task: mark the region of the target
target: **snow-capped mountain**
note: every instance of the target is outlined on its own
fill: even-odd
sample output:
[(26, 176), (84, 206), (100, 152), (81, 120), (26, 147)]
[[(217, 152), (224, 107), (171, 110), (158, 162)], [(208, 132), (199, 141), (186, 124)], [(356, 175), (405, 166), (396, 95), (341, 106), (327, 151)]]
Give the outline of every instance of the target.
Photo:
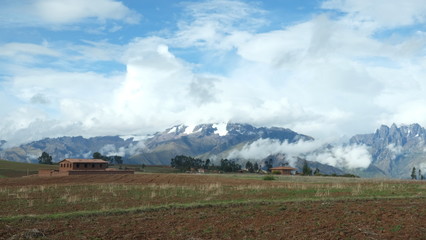
[(229, 123), (223, 123), (219, 124), (204, 124), (192, 126), (179, 125), (169, 128), (164, 131), (142, 139), (138, 139), (134, 137), (123, 137), (113, 136), (88, 138), (78, 137), (71, 137), (49, 138), (29, 143), (16, 147), (5, 149), (0, 152), (0, 157), (6, 159), (16, 161), (34, 161), (44, 150), (53, 156), (54, 161), (59, 161), (67, 157), (90, 157), (95, 152), (100, 152), (105, 155), (119, 155), (124, 156), (128, 163), (140, 163), (162, 165), (169, 165), (170, 159), (178, 155), (201, 156), (206, 156), (217, 155), (260, 139), (273, 139), (281, 141), (287, 141), (291, 143), (301, 140), (308, 141), (314, 139), (308, 136), (299, 134), (289, 129), (273, 127), (270, 128), (264, 127), (257, 128), (249, 124)]
[(146, 161), (150, 164), (169, 164), (170, 159), (177, 155), (202, 156), (206, 157), (216, 155), (224, 155), (221, 153), (228, 152), (233, 149), (260, 139), (273, 139), (281, 141), (287, 141), (291, 143), (301, 140), (308, 141), (314, 139), (308, 136), (299, 134), (289, 129), (273, 127), (269, 128), (263, 127), (257, 128), (248, 124), (230, 123), (224, 124), (204, 124), (193, 126), (178, 125), (168, 129), (161, 133), (156, 134), (145, 142), (146, 150), (129, 158), (133, 161)]

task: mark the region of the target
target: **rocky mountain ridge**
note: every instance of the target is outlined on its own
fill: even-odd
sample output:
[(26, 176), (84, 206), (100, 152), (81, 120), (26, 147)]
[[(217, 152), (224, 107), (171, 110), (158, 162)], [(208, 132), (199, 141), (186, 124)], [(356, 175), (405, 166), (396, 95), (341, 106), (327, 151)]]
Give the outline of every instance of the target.
[(418, 124), (404, 125), (399, 127), (393, 123), (390, 127), (383, 125), (373, 133), (356, 135), (350, 139), (350, 144), (363, 144), (369, 147), (373, 160), (371, 164), (384, 172), (387, 176), (401, 178), (408, 178), (413, 167), (424, 169), (426, 168), (426, 130)]
[[(186, 155), (194, 157), (215, 159), (235, 157), (244, 165), (247, 160), (263, 162), (272, 158), (277, 166), (289, 160), (296, 168), (300, 161), (294, 161), (295, 157), (303, 159), (310, 152), (290, 156), (282, 149), (267, 157), (252, 159), (239, 159), (239, 155), (231, 154), (237, 152), (250, 149), (246, 147), (260, 142), (276, 144), (280, 147), (284, 146), (291, 147), (296, 143), (312, 143), (314, 138), (297, 133), (289, 129), (274, 127), (255, 127), (249, 124), (231, 123), (222, 124), (203, 124), (191, 126), (181, 125), (174, 126), (150, 136), (142, 138), (110, 136), (88, 138), (78, 137), (71, 137), (49, 138), (25, 144), (11, 148), (0, 149), (0, 158), (16, 161), (27, 162), (35, 162), (44, 150), (52, 155), (56, 162), (68, 157), (77, 158), (90, 158), (94, 152), (100, 152), (104, 155), (119, 155), (124, 157), (126, 163), (157, 165), (170, 165), (170, 159), (178, 155)], [(367, 146), (372, 161), (369, 167), (361, 169), (351, 169), (339, 168), (313, 161), (309, 162), (312, 168), (319, 167), (322, 173), (333, 173), (340, 174), (344, 172), (349, 172), (366, 177), (380, 177), (409, 178), (413, 166), (426, 173), (426, 130), (418, 124), (398, 126), (394, 124), (390, 127), (383, 125), (373, 133), (356, 135), (350, 139), (349, 145), (360, 146)], [(335, 157), (332, 144), (314, 151), (329, 151), (327, 157)], [(262, 146), (257, 149), (265, 153), (269, 152)], [(5, 146), (5, 141), (0, 141), (1, 146)]]

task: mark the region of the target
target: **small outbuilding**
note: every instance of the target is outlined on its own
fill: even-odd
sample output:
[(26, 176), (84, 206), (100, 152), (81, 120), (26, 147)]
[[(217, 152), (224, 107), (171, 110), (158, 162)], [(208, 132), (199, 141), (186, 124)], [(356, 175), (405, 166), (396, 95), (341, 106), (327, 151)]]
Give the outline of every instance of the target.
[(270, 168), (270, 171), (273, 172), (280, 172), (281, 175), (295, 175), (297, 169), (292, 167), (286, 166), (282, 166), (278, 167)]

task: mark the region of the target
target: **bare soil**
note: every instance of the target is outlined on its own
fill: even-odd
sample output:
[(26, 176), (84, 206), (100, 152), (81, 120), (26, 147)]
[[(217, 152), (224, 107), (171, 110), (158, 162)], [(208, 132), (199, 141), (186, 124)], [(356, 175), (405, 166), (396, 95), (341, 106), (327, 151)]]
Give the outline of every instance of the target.
[(7, 239), (15, 236), (19, 236), (30, 230), (36, 229), (49, 239), (426, 239), (426, 199), (394, 199), (392, 200), (324, 201), (312, 202), (297, 202), (265, 204), (247, 204), (216, 207), (206, 207), (154, 210), (136, 213), (100, 216), (91, 216), (44, 220), (25, 219), (17, 221), (0, 221), (0, 239)]
[[(124, 213), (103, 212), (89, 215), (61, 217), (33, 218), (29, 217), (12, 220), (0, 217), (0, 239), (24, 239), (28, 236), (39, 239), (186, 239), (345, 239), (426, 239), (426, 198), (422, 195), (394, 199), (390, 196), (374, 200), (332, 200), (318, 199), (314, 201), (301, 201), (228, 204), (187, 207), (171, 207)], [(263, 185), (300, 184), (285, 182), (229, 178), (217, 175), (145, 174), (139, 175), (79, 176), (55, 177), (30, 177), (10, 179), (0, 179), (0, 187), (11, 188), (36, 185), (67, 185), (108, 184), (113, 183), (137, 185), (151, 184), (198, 185), (217, 183), (230, 186)], [(131, 200), (124, 198), (116, 198), (123, 201), (131, 205)], [(418, 183), (404, 181), (405, 187)], [(260, 196), (260, 199), (267, 199), (267, 196)]]

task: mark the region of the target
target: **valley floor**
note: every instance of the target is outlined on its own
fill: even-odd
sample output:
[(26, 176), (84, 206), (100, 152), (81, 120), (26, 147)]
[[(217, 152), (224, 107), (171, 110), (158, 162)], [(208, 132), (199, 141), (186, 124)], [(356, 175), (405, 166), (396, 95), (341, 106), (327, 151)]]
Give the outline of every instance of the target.
[(418, 181), (399, 181), (308, 177), (279, 177), (274, 181), (266, 181), (257, 175), (212, 175), (159, 174), (139, 174), (141, 175), (65, 177), (42, 178), (38, 177), (0, 179), (0, 239), (24, 239), (31, 236), (43, 239), (426, 239), (426, 183)]

